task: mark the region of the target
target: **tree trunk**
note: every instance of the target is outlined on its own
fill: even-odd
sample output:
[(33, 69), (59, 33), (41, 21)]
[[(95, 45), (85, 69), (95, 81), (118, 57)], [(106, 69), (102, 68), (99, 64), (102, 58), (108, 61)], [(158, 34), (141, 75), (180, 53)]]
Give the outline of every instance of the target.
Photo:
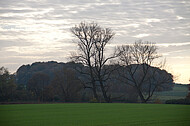
[(104, 85), (103, 85), (102, 81), (100, 81), (100, 85), (103, 95), (105, 102), (110, 103), (110, 98), (107, 96)]
[(100, 101), (98, 95), (97, 96), (96, 86), (93, 74), (92, 69), (92, 67), (89, 61), (89, 67), (90, 65), (89, 70), (90, 68), (90, 73), (92, 85), (93, 86), (92, 89), (94, 97), (94, 99), (95, 97), (98, 103)]
[(94, 99), (95, 97), (98, 103), (99, 101), (99, 97), (98, 97), (95, 85), (95, 82), (92, 82), (93, 86), (92, 90), (93, 90)]
[(146, 103), (147, 101), (144, 97), (142, 93), (138, 87), (137, 90), (137, 91), (141, 100), (142, 103)]

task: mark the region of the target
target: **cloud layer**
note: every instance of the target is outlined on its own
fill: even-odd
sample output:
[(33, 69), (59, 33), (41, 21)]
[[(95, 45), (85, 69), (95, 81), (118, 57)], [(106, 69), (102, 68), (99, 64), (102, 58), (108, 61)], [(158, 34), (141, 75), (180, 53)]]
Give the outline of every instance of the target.
[[(160, 52), (167, 58), (168, 63), (173, 67), (174, 71), (183, 75), (183, 72), (188, 72), (190, 73), (190, 60), (189, 56), (190, 52), (190, 0), (162, 0), (158, 1), (146, 0), (103, 0), (105, 1), (97, 0), (77, 0), (73, 1), (69, 0), (22, 0), (24, 1), (16, 0), (0, 0), (0, 7), (0, 66), (7, 66), (13, 73), (20, 65), (30, 63), (37, 61), (46, 61), (50, 60), (67, 61), (70, 52), (76, 50), (76, 46), (71, 42), (74, 38), (70, 32), (70, 28), (76, 24), (80, 23), (82, 21), (94, 21), (105, 27), (111, 27), (116, 34), (112, 45), (133, 43), (136, 40), (141, 39), (147, 41), (156, 42), (160, 48)], [(180, 82), (187, 83), (189, 78), (185, 77), (181, 77)], [(183, 64), (184, 71), (179, 66)], [(175, 62), (179, 60), (180, 58), (180, 62)]]

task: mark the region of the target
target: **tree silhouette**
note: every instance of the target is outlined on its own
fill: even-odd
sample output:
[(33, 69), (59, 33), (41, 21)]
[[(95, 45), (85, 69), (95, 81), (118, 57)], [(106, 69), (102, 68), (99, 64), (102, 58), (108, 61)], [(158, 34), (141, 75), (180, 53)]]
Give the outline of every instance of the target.
[[(189, 99), (190, 101), (190, 84), (188, 84), (188, 96), (187, 94), (186, 99)], [(190, 78), (189, 81), (190, 83)]]
[(43, 103), (44, 99), (44, 90), (47, 85), (48, 85), (49, 77), (47, 74), (39, 72), (38, 72), (34, 74), (33, 74), (31, 78), (28, 83), (28, 87), (29, 91), (32, 91), (32, 94), (33, 92), (36, 97), (37, 97), (38, 101), (42, 101)]
[(166, 88), (170, 87), (173, 83), (173, 76), (166, 71), (164, 70), (160, 70), (159, 68), (153, 67), (151, 66), (154, 60), (160, 57), (160, 56), (157, 52), (157, 48), (154, 43), (146, 42), (142, 42), (141, 40), (132, 45), (127, 45), (118, 47), (117, 51), (120, 53), (120, 57), (119, 57), (121, 66), (122, 64), (126, 68), (119, 71), (120, 78), (119, 80), (124, 82), (126, 84), (131, 86), (135, 88), (142, 102), (147, 102), (153, 95), (155, 91), (164, 90), (164, 88)]
[(62, 69), (57, 71), (55, 71), (55, 75), (53, 80), (52, 81), (51, 86), (54, 90), (55, 94), (57, 94), (61, 99), (62, 97), (65, 102), (67, 102), (76, 101), (80, 95), (80, 92), (82, 88), (82, 84), (81, 80), (77, 77), (75, 72), (73, 70), (65, 68)]
[(78, 39), (77, 43), (79, 48), (79, 53), (73, 53), (71, 59), (76, 62), (81, 63), (88, 68), (87, 71), (79, 71), (84, 74), (85, 74), (90, 77), (90, 84), (88, 81), (83, 87), (88, 88), (92, 89), (95, 98), (99, 101), (99, 97), (97, 93), (97, 87), (100, 87), (101, 91), (106, 102), (110, 102), (110, 95), (109, 97), (107, 93), (108, 87), (105, 81), (109, 78), (110, 72), (113, 70), (107, 70), (105, 66), (108, 61), (118, 56), (114, 54), (114, 55), (109, 57), (105, 57), (105, 48), (112, 38), (113, 38), (114, 34), (111, 29), (107, 28), (102, 28), (96, 23), (87, 23), (83, 22), (79, 24), (79, 25), (72, 28), (71, 29), (72, 32)]
[(8, 70), (6, 68), (2, 67), (0, 69), (0, 101), (2, 101), (11, 100), (13, 97), (14, 93), (16, 89), (16, 85), (15, 83), (14, 76), (10, 74)]

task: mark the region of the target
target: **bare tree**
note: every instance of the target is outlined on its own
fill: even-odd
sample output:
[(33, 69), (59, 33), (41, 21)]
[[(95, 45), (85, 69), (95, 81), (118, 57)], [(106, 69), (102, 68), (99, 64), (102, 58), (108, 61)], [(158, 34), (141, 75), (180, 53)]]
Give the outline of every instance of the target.
[(77, 54), (72, 55), (71, 59), (76, 62), (81, 63), (88, 68), (88, 71), (81, 71), (81, 73), (85, 74), (90, 77), (90, 83), (87, 83), (83, 86), (86, 88), (91, 88), (93, 92), (95, 98), (99, 101), (99, 97), (97, 93), (97, 87), (100, 87), (101, 90), (104, 98), (106, 102), (110, 102), (110, 99), (106, 92), (107, 92), (108, 88), (108, 87), (105, 82), (109, 77), (110, 74), (112, 70), (109, 69), (105, 67), (107, 62), (112, 59), (118, 56), (114, 55), (109, 57), (105, 57), (105, 48), (112, 38), (113, 38), (114, 34), (111, 29), (107, 28), (102, 28), (96, 23), (87, 23), (83, 22), (76, 26), (72, 28), (71, 29), (72, 33), (80, 40), (77, 42), (79, 49), (79, 53)]
[(173, 76), (166, 71), (162, 70), (158, 67), (152, 67), (153, 63), (154, 60), (160, 57), (160, 56), (157, 52), (157, 48), (155, 44), (148, 42), (142, 42), (141, 40), (132, 45), (128, 45), (122, 46), (117, 48), (117, 50), (120, 54), (119, 58), (121, 62), (120, 62), (124, 67), (125, 65), (125, 69), (119, 71), (120, 75), (120, 79), (119, 80), (124, 82), (124, 83), (129, 85), (135, 88), (142, 102), (147, 102), (153, 95), (155, 91), (158, 91), (165, 88), (173, 83)]
[(109, 61), (119, 56), (120, 55), (115, 53), (111, 56), (107, 57), (105, 57), (105, 48), (110, 39), (112, 38), (114, 34), (112, 33), (110, 29), (106, 29), (98, 34), (101, 34), (98, 36), (102, 35), (103, 37), (98, 37), (95, 43), (95, 52), (93, 58), (94, 63), (94, 67), (93, 71), (97, 80), (97, 81), (100, 86), (101, 91), (103, 95), (105, 101), (107, 102), (111, 102), (111, 94), (108, 94), (109, 89), (111, 85), (108, 83), (106, 82), (109, 80), (112, 73), (114, 71), (118, 68), (118, 66), (113, 64), (114, 65), (108, 64), (110, 65), (106, 65), (108, 61)]
[(49, 80), (49, 76), (47, 74), (39, 72), (35, 73), (34, 73), (31, 78), (28, 82), (28, 89), (32, 92), (34, 93), (38, 100), (39, 101), (41, 100), (43, 103), (44, 99), (44, 90), (45, 88), (48, 84)]
[(79, 77), (77, 77), (75, 72), (70, 69), (64, 68), (63, 69), (56, 71), (55, 70), (55, 75), (53, 81), (52, 79), (51, 87), (53, 87), (55, 92), (55, 94), (60, 95), (58, 96), (62, 97), (65, 102), (69, 102), (77, 100), (77, 97), (79, 97), (79, 93), (82, 87), (82, 83), (80, 79), (77, 78)]

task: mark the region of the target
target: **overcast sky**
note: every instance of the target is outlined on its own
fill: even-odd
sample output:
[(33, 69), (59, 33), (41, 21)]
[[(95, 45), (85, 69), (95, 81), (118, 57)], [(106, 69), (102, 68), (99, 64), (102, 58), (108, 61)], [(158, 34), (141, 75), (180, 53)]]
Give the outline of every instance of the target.
[(149, 41), (157, 43), (159, 47), (159, 51), (166, 59), (169, 71), (176, 75), (180, 75), (178, 80), (175, 82), (184, 83), (189, 83), (190, 73), (190, 0), (101, 0), (33, 0), (0, 0), (0, 66), (6, 66), (11, 72), (15, 72), (22, 64), (30, 64), (37, 61), (50, 61), (54, 60), (60, 62), (67, 62), (70, 52), (75, 51), (77, 46), (72, 43), (74, 36), (71, 34), (69, 29), (76, 24), (78, 24), (82, 21), (90, 22), (94, 21), (103, 27), (109, 27), (116, 33), (114, 38), (110, 47), (117, 45), (133, 43), (137, 40), (141, 39), (144, 41)]

